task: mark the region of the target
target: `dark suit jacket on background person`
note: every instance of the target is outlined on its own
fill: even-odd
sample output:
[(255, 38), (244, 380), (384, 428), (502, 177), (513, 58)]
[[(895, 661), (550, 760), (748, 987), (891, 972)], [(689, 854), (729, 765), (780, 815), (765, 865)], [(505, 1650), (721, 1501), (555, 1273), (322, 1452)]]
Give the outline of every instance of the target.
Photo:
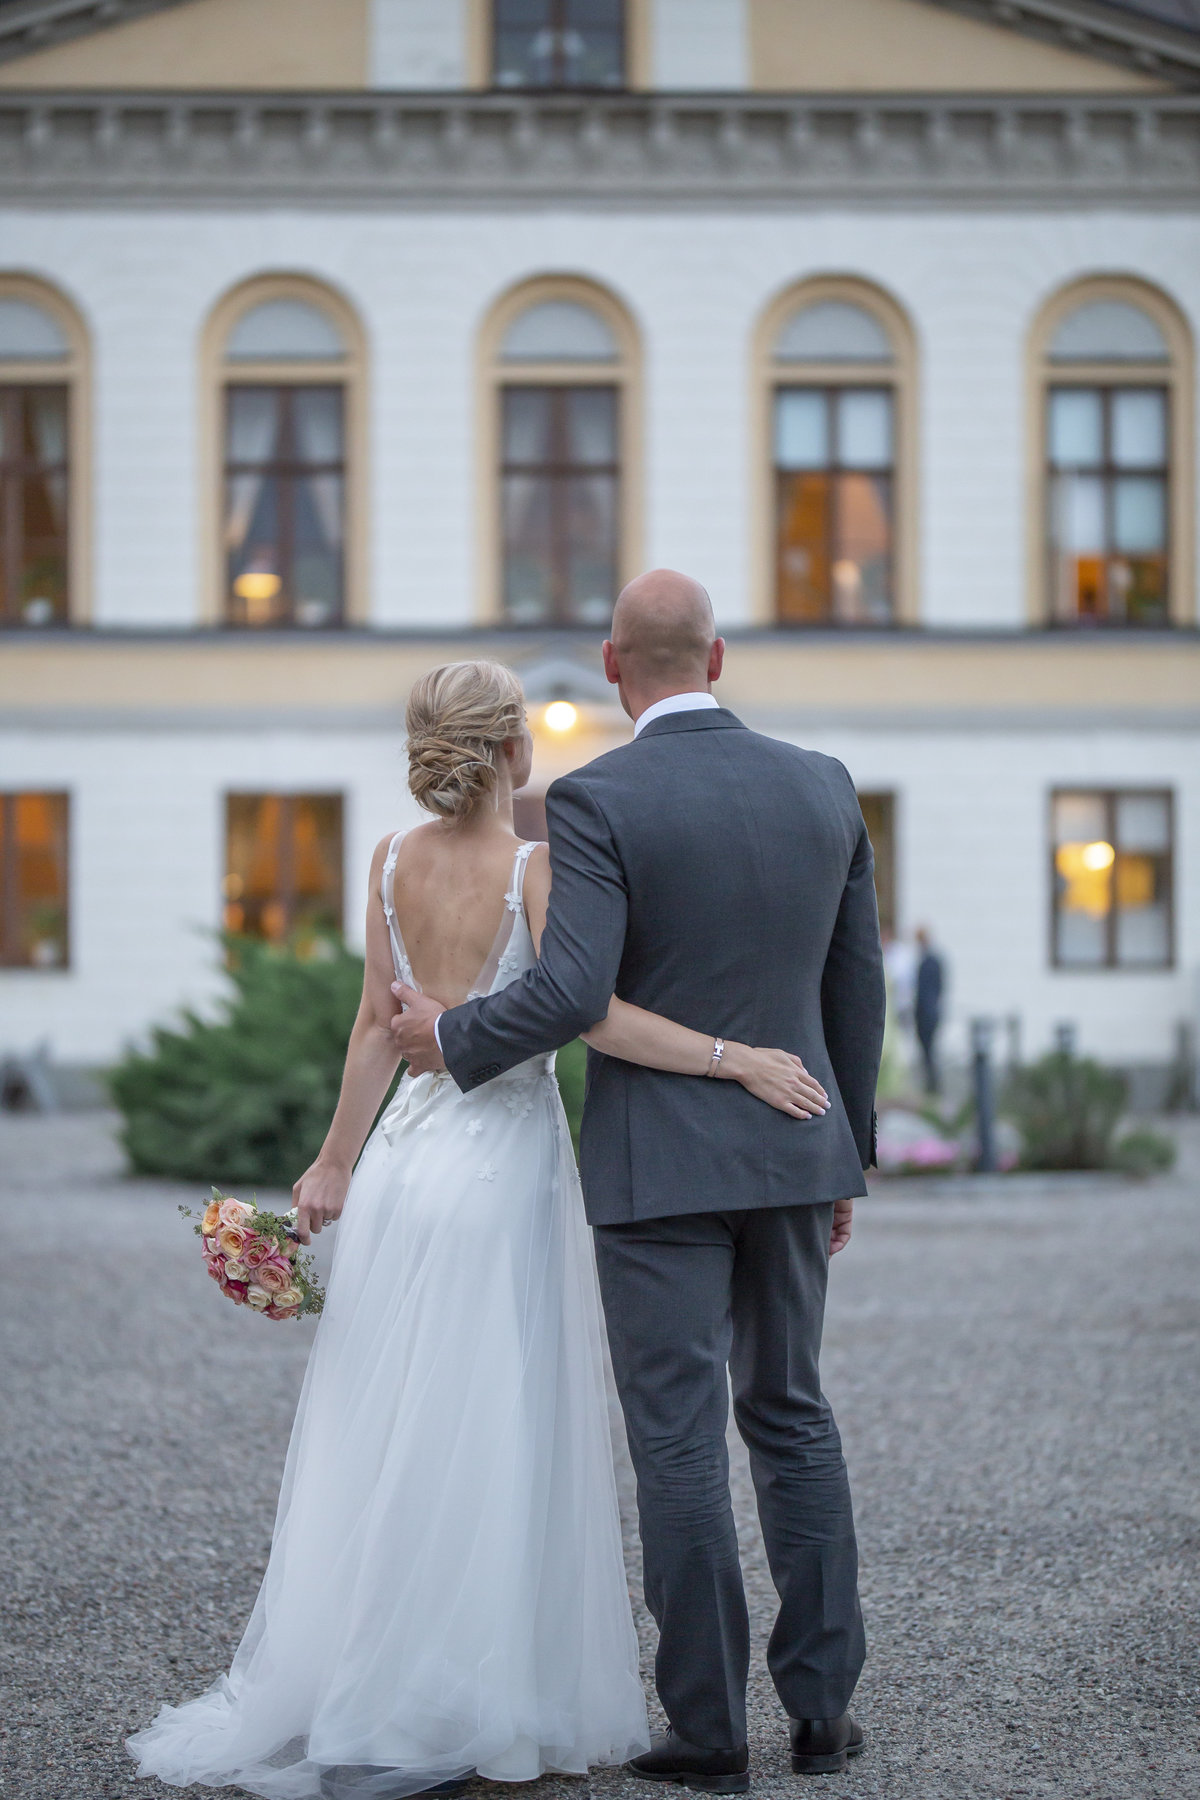
[(932, 948), (926, 948), (920, 958), (917, 971), (914, 1013), (915, 1026), (919, 1039), (923, 1042), (932, 1041), (940, 1023), (944, 982), (944, 972), (941, 958)]
[(446, 1066), (465, 1092), (535, 1054), (561, 1047), (604, 1017), (612, 993), (694, 1029), (798, 1053), (832, 1098), (828, 1114), (802, 1123), (763, 1105), (734, 1082), (706, 1081), (647, 1069), (590, 1051), (581, 1143), (581, 1172), (589, 1221), (600, 1225), (687, 1212), (784, 1206), (863, 1195), (863, 1169), (873, 1162), (873, 1106), (883, 1029), (884, 991), (871, 848), (850, 777), (838, 761), (749, 731), (725, 708), (668, 714), (649, 723), (636, 739), (553, 784), (546, 797), (553, 893), (538, 966), (501, 993), (440, 1015), (439, 1037)]

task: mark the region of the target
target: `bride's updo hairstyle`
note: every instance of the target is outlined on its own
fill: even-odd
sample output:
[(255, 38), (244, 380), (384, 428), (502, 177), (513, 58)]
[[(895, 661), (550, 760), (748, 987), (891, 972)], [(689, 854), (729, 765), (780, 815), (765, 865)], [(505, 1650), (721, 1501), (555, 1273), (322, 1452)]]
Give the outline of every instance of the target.
[(501, 743), (521, 733), (525, 719), (525, 701), (520, 682), (512, 671), (497, 662), (482, 660), (446, 664), (422, 676), (412, 688), (406, 711), (410, 790), (421, 807), (449, 821), (467, 816), (480, 801), (496, 791)]

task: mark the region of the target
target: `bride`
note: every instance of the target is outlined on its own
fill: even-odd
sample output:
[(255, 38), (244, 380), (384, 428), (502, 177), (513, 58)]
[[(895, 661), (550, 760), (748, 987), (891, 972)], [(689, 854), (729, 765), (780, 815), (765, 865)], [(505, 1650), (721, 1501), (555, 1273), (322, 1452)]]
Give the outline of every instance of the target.
[[(140, 1774), (174, 1785), (232, 1786), (277, 1799), (387, 1800), (428, 1790), (453, 1793), (473, 1774), (511, 1783), (621, 1760), (647, 1747), (647, 1722), (624, 1567), (609, 1438), (596, 1281), (567, 1125), (549, 1057), (537, 1057), (465, 1096), (446, 1073), (404, 1078), (372, 1133), (371, 1125), (396, 1072), (390, 984), (397, 977), (451, 1005), (504, 987), (535, 962), (551, 887), (547, 846), (516, 840), (511, 795), (528, 780), (533, 747), (517, 677), (496, 662), (466, 662), (440, 667), (416, 683), (407, 710), (410, 791), (433, 820), (380, 843), (371, 867), (363, 998), (349, 1044), (339, 1104), (320, 1154), (294, 1187), (300, 1238), (343, 1220), (288, 1452), (269, 1565), (229, 1675), (128, 1740)], [(714, 1040), (616, 1000), (586, 1039), (599, 1052), (696, 1078), (710, 1069)], [(789, 1054), (728, 1043), (719, 1072), (796, 1117), (820, 1110), (820, 1089)]]

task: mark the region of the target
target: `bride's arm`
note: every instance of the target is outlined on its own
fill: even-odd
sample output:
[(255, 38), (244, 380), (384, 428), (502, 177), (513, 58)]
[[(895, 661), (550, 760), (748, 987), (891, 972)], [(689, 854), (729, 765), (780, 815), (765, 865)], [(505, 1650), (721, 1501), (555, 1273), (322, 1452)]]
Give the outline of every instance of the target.
[[(583, 1035), (585, 1043), (607, 1055), (659, 1070), (704, 1077), (712, 1070), (715, 1039), (612, 996), (606, 1017)], [(727, 1039), (716, 1072), (717, 1078), (738, 1080), (753, 1095), (794, 1117), (805, 1119), (828, 1110), (828, 1097), (820, 1083), (806, 1071), (800, 1059), (780, 1049), (764, 1049)], [(525, 884), (526, 912), (535, 946), (540, 947), (550, 889), (549, 856), (539, 850), (530, 855)]]
[(310, 1242), (310, 1233), (319, 1233), (324, 1223), (340, 1217), (354, 1166), (400, 1060), (388, 1024), (395, 1005), (389, 989), (394, 976), (388, 932), (380, 898), (380, 880), (389, 840), (382, 840), (372, 860), (367, 916), (364, 985), (357, 1016), (350, 1036), (338, 1104), (324, 1142), (315, 1161), (293, 1186), (293, 1200), (298, 1209), (297, 1229), (301, 1242)]

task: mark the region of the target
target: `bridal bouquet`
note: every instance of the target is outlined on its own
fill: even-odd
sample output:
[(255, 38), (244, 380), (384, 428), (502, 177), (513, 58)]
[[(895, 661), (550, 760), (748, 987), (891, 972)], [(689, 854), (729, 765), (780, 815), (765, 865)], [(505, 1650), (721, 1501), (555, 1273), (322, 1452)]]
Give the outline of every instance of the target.
[(292, 1223), (296, 1209), (286, 1215), (261, 1210), (255, 1205), (224, 1195), (214, 1186), (211, 1200), (201, 1215), (182, 1205), (179, 1212), (195, 1221), (195, 1234), (201, 1238), (208, 1272), (226, 1296), (274, 1320), (292, 1319), (306, 1313), (320, 1313), (325, 1295), (316, 1279), (311, 1258), (303, 1255)]

